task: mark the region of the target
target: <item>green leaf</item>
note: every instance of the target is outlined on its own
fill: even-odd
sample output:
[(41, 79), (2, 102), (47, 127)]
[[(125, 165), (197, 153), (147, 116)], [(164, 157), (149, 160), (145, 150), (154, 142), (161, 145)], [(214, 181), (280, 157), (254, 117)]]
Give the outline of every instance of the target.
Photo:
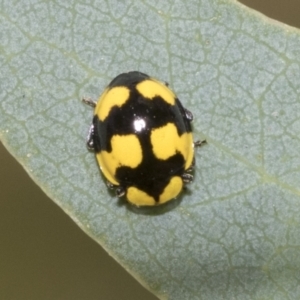
[[(300, 35), (298, 30), (270, 20), (230, 0), (152, 1), (66, 1), (4, 1), (0, 5), (0, 136), (3, 143), (22, 165), (33, 179), (80, 227), (103, 247), (145, 286), (161, 299), (295, 299), (300, 298), (300, 138)], [(194, 136), (196, 140), (206, 138), (209, 144), (198, 149), (195, 181), (181, 197), (165, 206), (145, 209), (136, 209), (116, 199), (105, 187), (93, 154), (86, 150), (85, 139), (92, 116), (92, 110), (80, 102), (81, 96), (90, 96), (96, 99), (110, 80), (118, 74), (130, 70), (139, 70), (170, 83), (184, 105), (195, 113)]]

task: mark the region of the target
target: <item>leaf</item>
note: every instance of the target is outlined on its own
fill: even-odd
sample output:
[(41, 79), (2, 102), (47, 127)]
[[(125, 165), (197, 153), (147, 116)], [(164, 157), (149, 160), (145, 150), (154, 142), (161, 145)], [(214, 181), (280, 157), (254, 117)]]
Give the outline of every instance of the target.
[[(1, 2), (0, 33), (0, 139), (34, 180), (81, 228), (101, 245), (139, 281), (161, 299), (295, 299), (300, 297), (300, 225), (299, 221), (300, 203), (300, 124), (299, 120), (300, 110), (300, 38), (298, 30), (270, 20), (230, 0), (153, 2), (149, 1), (108, 1), (78, 2), (32, 1), (13, 2), (5, 0)], [(145, 209), (135, 209), (117, 199), (106, 189), (93, 155), (86, 150), (85, 139), (93, 112), (80, 102), (81, 96), (90, 96), (96, 99), (111, 79), (118, 74), (130, 70), (139, 70), (169, 82), (185, 106), (195, 113), (194, 136), (196, 140), (206, 138), (209, 144), (197, 150), (197, 167), (194, 182), (180, 198), (164, 206)]]

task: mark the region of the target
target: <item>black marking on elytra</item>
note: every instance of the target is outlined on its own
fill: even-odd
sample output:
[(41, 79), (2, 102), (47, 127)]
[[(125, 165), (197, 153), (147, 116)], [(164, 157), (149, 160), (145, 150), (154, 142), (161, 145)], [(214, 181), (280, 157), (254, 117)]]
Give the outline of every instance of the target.
[(108, 87), (111, 88), (119, 86), (125, 86), (129, 88), (130, 89), (135, 86), (139, 83), (147, 79), (151, 79), (150, 78), (148, 75), (141, 72), (135, 71), (131, 71), (133, 72), (124, 73), (120, 74), (116, 77), (109, 83)]

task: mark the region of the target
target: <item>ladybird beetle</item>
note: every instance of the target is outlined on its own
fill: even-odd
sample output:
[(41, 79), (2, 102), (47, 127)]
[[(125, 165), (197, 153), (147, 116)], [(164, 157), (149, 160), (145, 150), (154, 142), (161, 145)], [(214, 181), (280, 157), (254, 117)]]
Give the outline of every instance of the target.
[(101, 170), (108, 182), (108, 186), (115, 189), (118, 197), (125, 196), (130, 203), (137, 206), (151, 206), (161, 204), (173, 199), (180, 193), (184, 185), (193, 181), (192, 171), (194, 164), (194, 148), (206, 142), (193, 142), (191, 130), (192, 113), (183, 107), (180, 101), (167, 85), (143, 73), (136, 71), (123, 73), (114, 78), (103, 92), (97, 103), (88, 98), (82, 100), (94, 108), (94, 115), (87, 140), (88, 148), (95, 151), (97, 160)]

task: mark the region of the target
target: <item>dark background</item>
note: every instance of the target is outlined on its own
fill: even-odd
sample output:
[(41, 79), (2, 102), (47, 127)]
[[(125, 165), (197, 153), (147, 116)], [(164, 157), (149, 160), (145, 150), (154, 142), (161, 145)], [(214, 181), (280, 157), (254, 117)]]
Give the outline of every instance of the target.
[[(109, 300), (125, 299), (138, 300), (151, 300), (157, 299), (145, 289), (120, 266), (97, 244), (79, 229), (74, 222), (35, 185), (22, 168), (8, 153), (0, 143), (0, 164), (1, 168), (0, 179), (0, 299), (9, 300), (45, 300), (49, 299), (62, 300), (94, 300), (98, 299)], [(300, 28), (300, 0), (243, 0), (241, 2), (273, 18), (293, 26)]]

